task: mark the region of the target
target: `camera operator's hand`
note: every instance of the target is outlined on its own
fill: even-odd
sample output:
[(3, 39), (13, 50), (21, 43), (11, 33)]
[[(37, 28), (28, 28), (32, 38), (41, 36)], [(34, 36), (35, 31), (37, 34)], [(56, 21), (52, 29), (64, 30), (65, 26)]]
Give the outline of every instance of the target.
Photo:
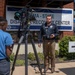
[(56, 35), (52, 34), (51, 33), (50, 38), (54, 38), (55, 36)]
[(41, 43), (39, 43), (38, 46), (39, 47), (41, 48)]

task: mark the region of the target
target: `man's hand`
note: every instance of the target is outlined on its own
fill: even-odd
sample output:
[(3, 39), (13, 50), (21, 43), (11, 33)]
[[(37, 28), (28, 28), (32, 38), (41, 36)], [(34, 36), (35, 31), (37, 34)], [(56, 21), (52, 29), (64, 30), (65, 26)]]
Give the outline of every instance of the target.
[(50, 38), (54, 38), (56, 36), (53, 34), (51, 34)]
[(38, 47), (41, 47), (41, 43), (40, 44), (39, 42)]

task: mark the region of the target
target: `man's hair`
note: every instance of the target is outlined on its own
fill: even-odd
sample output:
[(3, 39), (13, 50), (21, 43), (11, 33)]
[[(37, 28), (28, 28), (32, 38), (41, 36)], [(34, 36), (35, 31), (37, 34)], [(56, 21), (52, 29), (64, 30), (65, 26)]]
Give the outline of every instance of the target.
[(48, 17), (52, 17), (52, 15), (47, 15), (46, 18)]
[(6, 22), (8, 21), (4, 18), (0, 16), (0, 22)]
[(4, 18), (0, 16), (0, 26), (3, 26), (6, 22), (7, 24), (7, 20)]

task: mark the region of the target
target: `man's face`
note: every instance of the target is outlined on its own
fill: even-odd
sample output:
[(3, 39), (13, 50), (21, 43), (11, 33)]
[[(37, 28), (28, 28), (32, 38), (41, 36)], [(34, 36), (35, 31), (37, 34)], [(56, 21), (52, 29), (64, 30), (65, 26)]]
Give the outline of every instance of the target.
[(47, 16), (46, 19), (47, 24), (51, 23), (52, 19), (51, 16)]

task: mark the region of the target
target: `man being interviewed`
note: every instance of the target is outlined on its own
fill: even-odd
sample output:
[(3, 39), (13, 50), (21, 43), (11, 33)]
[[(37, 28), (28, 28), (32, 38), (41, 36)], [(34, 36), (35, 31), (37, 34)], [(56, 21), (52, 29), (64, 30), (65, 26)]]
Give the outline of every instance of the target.
[(0, 18), (0, 75), (10, 75), (10, 62), (9, 58), (12, 52), (12, 48), (13, 42), (11, 35), (5, 31), (7, 27), (7, 20), (5, 18), (1, 17)]
[(44, 24), (42, 24), (40, 31), (39, 42), (38, 46), (41, 47), (41, 43), (40, 42), (42, 37), (43, 41), (43, 48), (44, 58), (45, 72), (49, 69), (49, 61), (51, 58), (51, 72), (53, 73), (55, 70), (55, 43), (56, 37), (57, 37), (59, 32), (58, 31), (57, 25), (56, 25), (52, 23), (52, 19), (51, 15), (47, 15), (46, 19), (46, 23)]

